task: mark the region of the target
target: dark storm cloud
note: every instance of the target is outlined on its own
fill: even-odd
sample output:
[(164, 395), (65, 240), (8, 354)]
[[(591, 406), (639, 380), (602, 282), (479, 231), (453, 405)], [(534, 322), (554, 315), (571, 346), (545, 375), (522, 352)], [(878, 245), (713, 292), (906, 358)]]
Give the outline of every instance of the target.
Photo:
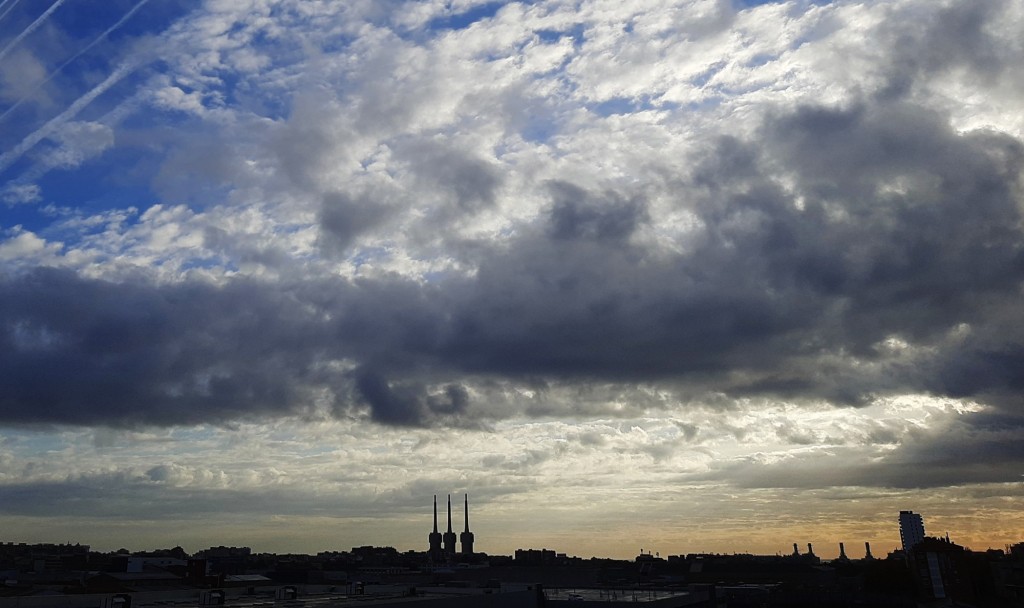
[(1024, 417), (981, 412), (965, 416), (940, 429), (918, 431), (893, 450), (869, 459), (854, 451), (845, 451), (841, 448), (828, 448), (828, 457), (817, 451), (809, 451), (778, 462), (764, 463), (754, 459), (746, 459), (717, 467), (710, 473), (697, 476), (692, 479), (726, 481), (741, 487), (752, 488), (815, 488), (853, 486), (899, 488), (933, 488), (982, 483), (1011, 483), (1020, 481), (1024, 470)]
[(1024, 345), (1020, 341), (1020, 337), (1009, 333), (1008, 337), (1017, 341), (1003, 344), (973, 345), (964, 344), (965, 348), (952, 350), (942, 354), (936, 374), (935, 387), (937, 391), (954, 396), (986, 395), (997, 399), (1002, 397), (1011, 403), (1020, 401), (1020, 394), (1024, 394)]
[(417, 241), (430, 242), (454, 224), (467, 221), (481, 211), (494, 205), (497, 192), (503, 181), (502, 176), (494, 166), (471, 153), (456, 146), (432, 140), (416, 140), (394, 142), (393, 156), (412, 174), (415, 188), (408, 190), (381, 186), (357, 193), (333, 192), (323, 197), (319, 215), (320, 243), (324, 251), (331, 254), (344, 254), (360, 236), (385, 226), (391, 218), (413, 205), (425, 218), (422, 225), (412, 227), (416, 234), (410, 235)]
[(770, 123), (766, 132), (779, 169), (792, 173), (806, 204), (802, 210), (778, 208), (755, 237), (768, 240), (753, 244), (767, 259), (769, 271), (823, 296), (845, 298), (846, 339), (861, 351), (890, 331), (922, 339), (949, 328), (952, 323), (974, 321), (988, 297), (1013, 297), (1024, 274), (1021, 233), (1020, 173), (1024, 163), (1024, 149), (1019, 141), (992, 133), (956, 134), (940, 117), (917, 107), (896, 104), (846, 110), (804, 108)]
[[(396, 490), (381, 492), (363, 485), (366, 481), (363, 474), (347, 476), (332, 474), (329, 488), (319, 486), (314, 489), (305, 484), (268, 484), (261, 487), (216, 487), (176, 479), (172, 466), (159, 465), (144, 472), (122, 471), (77, 475), (58, 480), (27, 480), (4, 483), (4, 500), (0, 506), (0, 514), (39, 517), (66, 517), (71, 514), (87, 517), (124, 519), (126, 513), (141, 514), (156, 521), (174, 518), (208, 517), (227, 514), (350, 517), (379, 516), (383, 513), (429, 513), (422, 499), (432, 493), (472, 487), (478, 498), (490, 498), (521, 490), (521, 487), (494, 481), (492, 476), (469, 479), (418, 480)], [(364, 492), (343, 492), (336, 489), (360, 487)]]
[(549, 185), (553, 201), (550, 213), (549, 234), (555, 240), (578, 240), (582, 239), (612, 241), (627, 239), (646, 218), (643, 201), (635, 199), (624, 200), (616, 192), (608, 192), (602, 197), (594, 197), (583, 189), (571, 183), (556, 181)]
[(295, 292), (264, 290), (258, 285), (239, 281), (221, 288), (198, 284), (158, 287), (147, 284), (114, 283), (82, 279), (68, 272), (40, 269), (29, 274), (3, 279), (0, 291), (0, 369), (0, 414), (7, 423), (52, 423), (125, 425), (222, 422), (254, 416), (299, 413), (311, 404), (309, 387), (325, 380), (316, 365), (325, 340), (316, 334), (310, 303)]
[[(561, 181), (548, 184), (549, 203), (537, 221), (520, 225), (507, 241), (473, 243), (464, 261), (476, 274), (422, 282), (390, 275), (356, 280), (292, 278), (276, 283), (235, 279), (220, 287), (191, 283), (160, 285), (103, 282), (48, 269), (1, 279), (0, 414), (5, 422), (126, 425), (222, 422), (249, 417), (309, 414), (315, 402), (343, 415), (363, 411), (378, 423), (400, 425), (479, 424), (480, 417), (510, 414), (474, 403), (474, 391), (494, 379), (559, 384), (664, 382), (687, 395), (763, 396), (863, 404), (880, 395), (915, 392), (979, 398), (1008, 411), (1019, 409), (1024, 318), (1019, 304), (1024, 275), (1021, 185), (1024, 145), (1007, 135), (991, 132), (957, 133), (943, 115), (905, 102), (869, 101), (843, 108), (808, 106), (770, 116), (752, 139), (721, 138), (691, 165), (679, 164), (673, 177), (642, 192)], [(322, 232), (342, 248), (383, 217), (367, 210), (380, 201), (336, 195), (324, 201)], [(694, 227), (667, 249), (646, 238), (657, 226), (650, 193), (694, 215)], [(487, 179), (465, 185), (471, 199), (485, 201), (497, 184)], [(574, 405), (547, 401), (531, 411), (556, 414)]]
[(432, 210), (436, 221), (473, 214), (494, 204), (497, 190), (502, 184), (503, 176), (492, 164), (469, 151), (460, 149), (456, 145), (433, 139), (418, 139), (396, 144), (395, 154), (401, 160), (407, 163), (416, 176), (418, 183), (425, 187), (426, 192), (420, 194), (419, 204), (421, 208)]
[(404, 384), (390, 382), (374, 371), (362, 369), (355, 372), (355, 387), (359, 397), (370, 406), (371, 418), (378, 423), (401, 426), (421, 426), (428, 422), (437, 422), (438, 417), (449, 416), (449, 424), (456, 424), (460, 421), (459, 415), (465, 413), (469, 398), (467, 391), (462, 385), (450, 384), (437, 393), (429, 393), (423, 386), (410, 383)]
[[(678, 186), (678, 203), (694, 211), (703, 226), (686, 241), (687, 253), (670, 255), (638, 245), (629, 237), (649, 219), (635, 197), (592, 193), (573, 184), (554, 184), (550, 210), (541, 227), (482, 260), (476, 280), (457, 295), (441, 356), (461, 368), (489, 372), (635, 380), (674, 377), (733, 393), (822, 398), (860, 404), (878, 393), (924, 389), (942, 393), (933, 370), (880, 351), (880, 344), (894, 335), (913, 345), (934, 345), (960, 324), (985, 326), (994, 308), (1017, 320), (1016, 299), (1024, 275), (1019, 180), (1024, 154), (1019, 141), (993, 133), (956, 134), (941, 115), (903, 104), (867, 105), (844, 109), (805, 107), (767, 120), (757, 141), (722, 140), (694, 171), (693, 186)], [(1010, 379), (993, 371), (989, 390)], [(873, 372), (852, 364), (852, 359), (880, 365)], [(778, 174), (793, 180), (792, 189), (781, 186)]]
[(352, 245), (354, 240), (363, 233), (384, 222), (390, 214), (391, 210), (387, 204), (364, 197), (355, 198), (343, 193), (332, 193), (324, 197), (320, 210), (319, 222), (321, 230), (321, 244), (327, 252), (344, 253)]
[(997, 22), (1012, 3), (1008, 0), (993, 0), (986, 2), (954, 3), (916, 23), (907, 19), (893, 19), (887, 27), (883, 27), (880, 36), (888, 47), (890, 60), (886, 83), (879, 93), (885, 97), (899, 97), (908, 93), (916, 83), (942, 72), (958, 69), (966, 70), (969, 76), (990, 85), (1004, 75), (1008, 69), (1016, 69), (1017, 59), (991, 31), (992, 24)]
[[(30, 466), (8, 471), (4, 485), (4, 500), (0, 502), (0, 515), (17, 515), (33, 517), (71, 517), (124, 519), (129, 512), (136, 518), (167, 521), (171, 519), (216, 519), (220, 515), (262, 516), (267, 515), (357, 518), (404, 514), (422, 516), (429, 523), (431, 494), (439, 495), (443, 517), (444, 495), (450, 492), (455, 500), (461, 501), (462, 492), (471, 491), (470, 501), (482, 504), (527, 491), (533, 486), (530, 479), (495, 475), (493, 470), (458, 470), (445, 467), (428, 467), (406, 482), (383, 485), (360, 464), (349, 461), (346, 466), (322, 468), (315, 477), (283, 475), (254, 482), (251, 470), (237, 471), (191, 467), (167, 462), (145, 468), (104, 466), (102, 470), (40, 478)], [(395, 454), (392, 463), (375, 459), (372, 467), (379, 473), (389, 467), (403, 471), (409, 466), (407, 457)]]

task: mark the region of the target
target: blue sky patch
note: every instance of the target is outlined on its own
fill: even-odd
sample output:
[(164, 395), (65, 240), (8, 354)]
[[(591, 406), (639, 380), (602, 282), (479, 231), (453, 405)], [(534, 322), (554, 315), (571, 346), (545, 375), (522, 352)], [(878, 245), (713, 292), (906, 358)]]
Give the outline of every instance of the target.
[(504, 2), (491, 2), (475, 6), (467, 11), (444, 16), (430, 21), (427, 26), (427, 30), (444, 30), (448, 29), (453, 30), (465, 29), (480, 21), (494, 17), (497, 13), (506, 3)]

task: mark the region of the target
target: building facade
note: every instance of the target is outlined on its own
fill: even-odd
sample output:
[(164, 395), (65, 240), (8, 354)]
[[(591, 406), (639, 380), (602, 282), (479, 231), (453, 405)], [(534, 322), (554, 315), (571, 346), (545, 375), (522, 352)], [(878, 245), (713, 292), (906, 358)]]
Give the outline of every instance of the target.
[(915, 545), (924, 539), (925, 533), (922, 516), (911, 511), (900, 511), (899, 518), (900, 534), (903, 550), (908, 553), (912, 550)]

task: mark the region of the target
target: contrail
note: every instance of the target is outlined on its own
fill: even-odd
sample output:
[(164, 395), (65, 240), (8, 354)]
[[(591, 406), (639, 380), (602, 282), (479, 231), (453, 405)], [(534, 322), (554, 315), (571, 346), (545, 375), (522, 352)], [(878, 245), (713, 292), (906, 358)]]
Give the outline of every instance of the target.
[(102, 33), (88, 45), (47, 75), (45, 79), (40, 82), (27, 94), (20, 99), (0, 115), (0, 122), (16, 109), (32, 95), (49, 82), (66, 67), (82, 55), (86, 53), (102, 41), (110, 34), (116, 30), (129, 19), (150, 0), (141, 0), (118, 21)]
[[(17, 5), (20, 0), (14, 0), (10, 7), (0, 15), (0, 21)], [(3, 2), (0, 2), (0, 10), (8, 3), (12, 0), (3, 0)]]
[(37, 29), (47, 18), (63, 4), (67, 0), (56, 0), (47, 10), (34, 21), (20, 34), (0, 52), (0, 60), (2, 60), (11, 49), (27, 36)]
[(0, 156), (0, 173), (5, 170), (29, 150), (69, 120), (77, 115), (82, 109), (128, 74), (135, 69), (136, 65), (129, 63), (123, 63), (102, 82), (77, 100), (66, 110), (26, 137), (14, 148)]

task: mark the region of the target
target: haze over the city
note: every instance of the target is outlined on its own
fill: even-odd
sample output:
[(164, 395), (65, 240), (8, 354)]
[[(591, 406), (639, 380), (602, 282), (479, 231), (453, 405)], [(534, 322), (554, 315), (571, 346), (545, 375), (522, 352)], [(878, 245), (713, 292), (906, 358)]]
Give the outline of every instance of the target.
[(312, 552), (370, 544), (425, 551), (433, 496), (469, 494), (477, 551), (498, 554), (539, 546), (582, 556), (634, 557), (639, 551), (788, 553), (795, 541), (833, 558), (842, 540), (853, 558), (867, 540), (878, 557), (900, 545), (896, 517), (901, 508), (924, 514), (928, 532), (979, 550), (1021, 540), (1024, 442), (1024, 4), (1011, 0), (693, 0), (484, 2), (472, 0), (46, 0), (0, 0), (0, 528), (3, 542), (81, 542), (99, 549), (244, 545), (259, 551)]

